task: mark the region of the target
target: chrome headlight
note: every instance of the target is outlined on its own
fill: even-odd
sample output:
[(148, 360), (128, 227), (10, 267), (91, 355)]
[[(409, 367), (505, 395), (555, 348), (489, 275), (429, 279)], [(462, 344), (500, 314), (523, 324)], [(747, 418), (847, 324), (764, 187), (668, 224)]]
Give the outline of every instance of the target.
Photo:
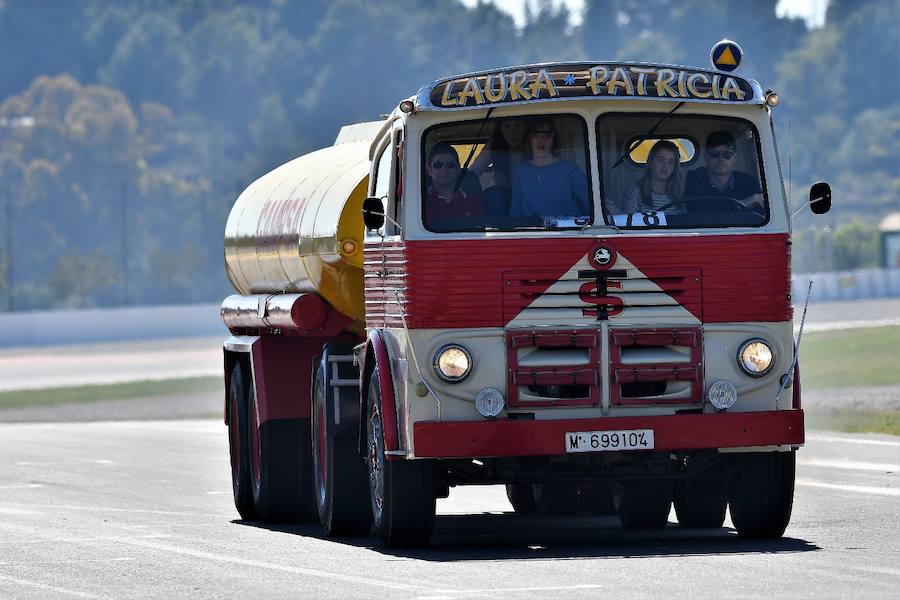
[(737, 361), (742, 370), (749, 375), (755, 377), (760, 377), (768, 373), (774, 365), (775, 361), (775, 355), (771, 345), (764, 340), (757, 338), (746, 341), (741, 345), (737, 355)]
[(433, 360), (433, 367), (437, 376), (444, 381), (450, 383), (456, 383), (461, 381), (467, 377), (471, 370), (472, 362), (469, 352), (463, 347), (457, 344), (447, 344), (439, 349), (436, 353)]

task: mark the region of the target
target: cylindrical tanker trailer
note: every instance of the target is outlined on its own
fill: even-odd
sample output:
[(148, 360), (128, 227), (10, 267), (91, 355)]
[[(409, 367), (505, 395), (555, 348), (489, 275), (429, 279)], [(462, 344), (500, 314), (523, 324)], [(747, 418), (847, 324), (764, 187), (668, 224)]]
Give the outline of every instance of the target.
[[(771, 117), (778, 97), (732, 72), (742, 53), (735, 43), (723, 41), (713, 50), (713, 69), (622, 63), (543, 64), (466, 74), (437, 81), (399, 104), (385, 120), (344, 127), (333, 145), (297, 158), (255, 181), (237, 198), (225, 230), (225, 266), (236, 293), (223, 301), (222, 317), (232, 334), (224, 343), (225, 401), (235, 505), (243, 519), (270, 521), (319, 520), (329, 535), (360, 535), (374, 529), (387, 545), (425, 544), (433, 531), (436, 501), (456, 485), (504, 484), (513, 511), (538, 514), (615, 513), (625, 528), (664, 528), (673, 505), (680, 526), (721, 528), (729, 506), (732, 525), (742, 537), (780, 537), (790, 521), (796, 450), (805, 442), (790, 293), (790, 218), (779, 169)], [(823, 182), (812, 187), (808, 205), (818, 214), (830, 208), (830, 188)]]

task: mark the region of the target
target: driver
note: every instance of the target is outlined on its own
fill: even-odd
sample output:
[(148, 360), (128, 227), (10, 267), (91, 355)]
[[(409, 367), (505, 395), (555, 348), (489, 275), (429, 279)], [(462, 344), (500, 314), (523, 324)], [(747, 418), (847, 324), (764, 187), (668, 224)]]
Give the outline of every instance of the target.
[(460, 165), (457, 151), (449, 144), (441, 142), (434, 145), (430, 151), (426, 170), (430, 181), (426, 190), (426, 222), (431, 225), (440, 225), (440, 221), (451, 219), (484, 217), (485, 210), (481, 197), (473, 193), (468, 193), (459, 186)]
[(758, 180), (754, 176), (735, 170), (737, 155), (734, 137), (730, 132), (720, 130), (710, 133), (706, 140), (706, 157), (707, 167), (701, 167), (687, 174), (685, 186), (684, 199), (699, 198), (727, 198), (736, 200), (749, 209), (764, 210), (762, 191)]

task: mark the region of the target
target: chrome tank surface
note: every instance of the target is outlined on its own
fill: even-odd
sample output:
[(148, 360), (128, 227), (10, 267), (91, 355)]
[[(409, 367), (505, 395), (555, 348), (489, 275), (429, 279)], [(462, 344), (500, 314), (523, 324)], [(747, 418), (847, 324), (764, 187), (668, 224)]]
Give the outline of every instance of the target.
[(355, 141), (325, 148), (300, 157), (275, 169), (250, 185), (238, 198), (227, 220), (224, 239), (226, 271), (234, 288), (242, 295), (281, 293), (318, 293), (337, 310), (357, 321), (364, 321), (363, 286), (363, 228), (361, 205), (366, 196), (369, 170), (369, 142)]

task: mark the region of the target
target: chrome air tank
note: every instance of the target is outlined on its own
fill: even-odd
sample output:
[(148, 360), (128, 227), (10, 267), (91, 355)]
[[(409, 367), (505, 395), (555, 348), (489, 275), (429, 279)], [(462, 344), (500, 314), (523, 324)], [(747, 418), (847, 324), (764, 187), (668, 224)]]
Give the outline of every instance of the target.
[(224, 242), (226, 270), (233, 287), (242, 295), (315, 292), (337, 310), (358, 322), (363, 322), (365, 317), (363, 297), (363, 226), (361, 208), (367, 192), (370, 144), (366, 141), (352, 141), (325, 148), (300, 157), (275, 169), (254, 182), (240, 195), (231, 211), (226, 225)]

